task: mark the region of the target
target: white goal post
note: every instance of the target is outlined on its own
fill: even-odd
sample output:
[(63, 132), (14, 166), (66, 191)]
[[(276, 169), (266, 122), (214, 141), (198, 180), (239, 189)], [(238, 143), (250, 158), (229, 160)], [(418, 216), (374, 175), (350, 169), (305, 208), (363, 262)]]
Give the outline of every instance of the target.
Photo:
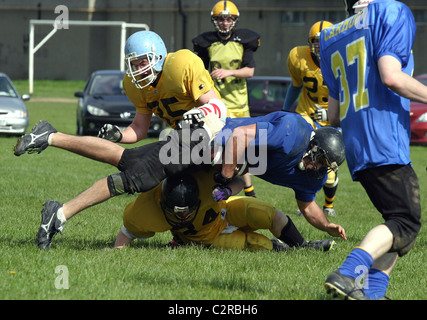
[[(31, 19), (29, 23), (30, 24), (29, 41), (29, 68), (28, 72), (29, 82), (29, 94), (32, 94), (34, 90), (34, 54), (55, 34), (58, 29), (56, 25), (57, 21), (55, 20), (37, 20)], [(82, 26), (116, 26), (121, 28), (120, 62), (120, 69), (124, 71), (124, 50), (126, 39), (126, 28), (141, 28), (146, 30), (150, 30), (147, 24), (135, 23), (129, 23), (122, 21), (90, 21), (68, 20), (67, 23), (69, 25)], [(35, 46), (34, 37), (35, 25), (52, 25), (53, 29)]]

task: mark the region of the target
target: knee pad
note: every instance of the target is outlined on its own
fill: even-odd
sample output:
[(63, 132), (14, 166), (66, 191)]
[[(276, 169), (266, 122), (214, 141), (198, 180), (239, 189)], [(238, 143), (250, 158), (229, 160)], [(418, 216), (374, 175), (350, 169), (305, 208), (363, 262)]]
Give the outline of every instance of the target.
[(110, 196), (113, 197), (125, 193), (125, 189), (122, 177), (120, 173), (116, 174), (114, 174), (107, 177), (107, 184), (110, 192)]
[(331, 170), (328, 174), (327, 179), (324, 186), (328, 188), (333, 188), (337, 186), (339, 180), (336, 173), (332, 171)]

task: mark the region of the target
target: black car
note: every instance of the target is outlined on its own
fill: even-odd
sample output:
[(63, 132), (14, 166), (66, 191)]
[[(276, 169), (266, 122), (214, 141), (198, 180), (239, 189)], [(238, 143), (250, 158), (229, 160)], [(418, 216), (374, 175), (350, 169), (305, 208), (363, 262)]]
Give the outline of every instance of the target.
[[(131, 124), (136, 113), (136, 108), (127, 97), (122, 86), (122, 81), (125, 73), (119, 70), (100, 70), (92, 73), (86, 84), (83, 92), (77, 91), (74, 95), (79, 98), (77, 109), (77, 135), (96, 135), (104, 124), (110, 124), (117, 125), (122, 131)], [(166, 124), (153, 114), (147, 136), (158, 136), (162, 130), (166, 127)]]
[[(279, 111), (282, 109), (288, 88), (292, 84), (292, 80), (290, 77), (272, 76), (255, 76), (247, 79), (248, 95), (250, 114), (253, 117), (265, 115), (272, 112)], [(296, 108), (296, 102), (295, 104), (292, 109)]]

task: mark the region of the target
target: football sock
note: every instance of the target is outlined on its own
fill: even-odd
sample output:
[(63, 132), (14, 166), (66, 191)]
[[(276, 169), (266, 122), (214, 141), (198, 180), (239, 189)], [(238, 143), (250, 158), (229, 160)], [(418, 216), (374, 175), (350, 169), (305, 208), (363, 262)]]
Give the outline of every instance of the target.
[(67, 221), (64, 215), (62, 207), (58, 209), (57, 213), (57, 217), (63, 226), (64, 223), (65, 225), (66, 220)]
[(279, 238), (281, 240), (287, 244), (291, 247), (295, 247), (302, 246), (306, 244), (306, 242), (304, 238), (297, 229), (293, 222), (290, 218), (288, 215), (288, 222), (283, 228), (281, 232), (281, 234)]
[(369, 271), (367, 278), (364, 282), (364, 293), (367, 298), (372, 300), (376, 300), (382, 298), (385, 294), (388, 287), (390, 277), (383, 271), (372, 267)]
[(333, 203), (337, 189), (338, 185), (337, 184), (333, 187), (328, 187), (324, 186), (323, 189), (325, 197), (324, 207), (328, 208), (332, 208), (333, 207)]
[(360, 247), (356, 247), (347, 257), (343, 264), (339, 268), (340, 273), (345, 276), (356, 278), (360, 277), (362, 272), (367, 272), (373, 265), (374, 261), (371, 255), (366, 251)]
[(245, 196), (256, 197), (255, 190), (254, 192), (254, 188), (251, 184), (250, 186), (244, 188)]
[(52, 143), (52, 134), (53, 133), (49, 134), (48, 139), (48, 145), (50, 146)]

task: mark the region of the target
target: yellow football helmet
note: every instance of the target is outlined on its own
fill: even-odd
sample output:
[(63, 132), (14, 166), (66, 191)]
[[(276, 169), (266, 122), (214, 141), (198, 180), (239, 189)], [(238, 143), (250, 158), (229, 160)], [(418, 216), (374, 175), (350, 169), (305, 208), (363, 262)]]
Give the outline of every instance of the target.
[[(221, 36), (226, 37), (234, 30), (237, 24), (239, 16), (239, 12), (237, 6), (230, 1), (223, 0), (225, 1), (220, 1), (215, 4), (211, 11), (211, 20), (213, 24), (215, 29)], [(219, 26), (217, 21), (219, 17), (224, 18), (233, 18), (233, 23), (228, 30), (221, 30)]]
[(320, 62), (320, 49), (319, 45), (320, 35), (321, 31), (333, 25), (331, 22), (322, 20), (317, 22), (313, 24), (309, 32), (309, 35), (308, 40), (311, 50), (311, 51), (319, 60)]

